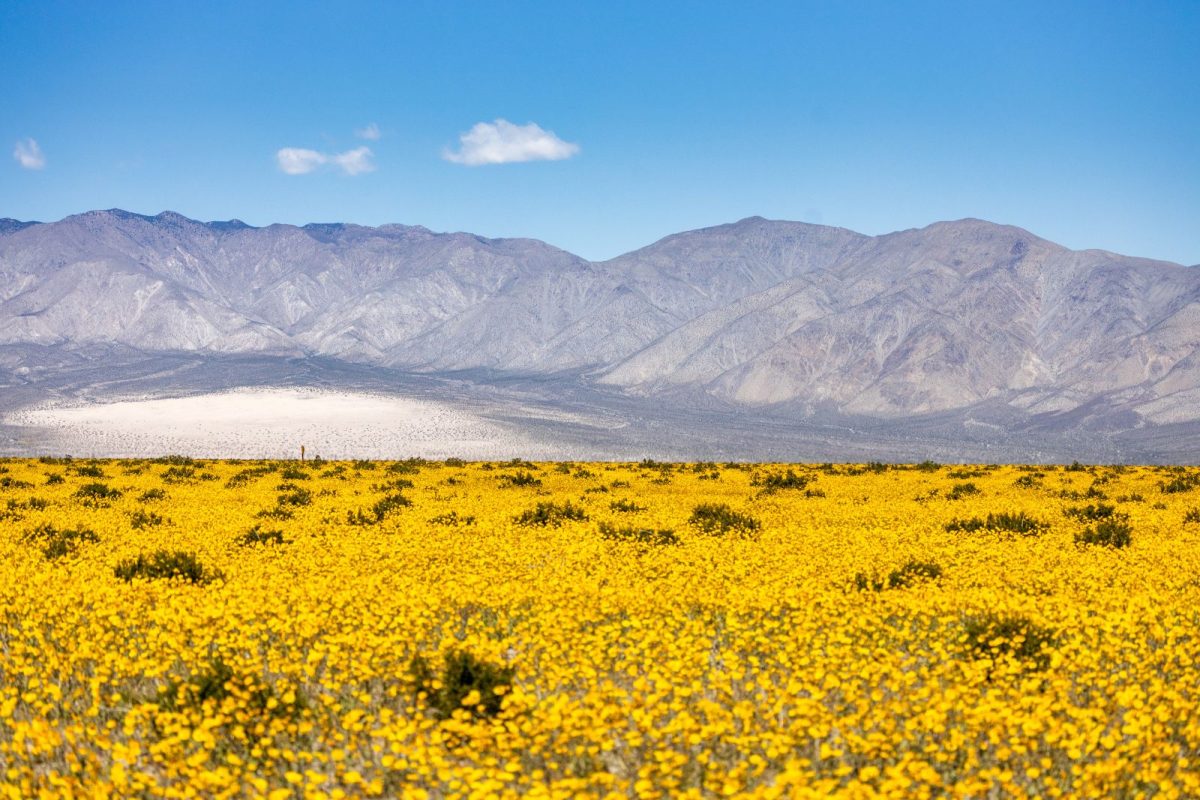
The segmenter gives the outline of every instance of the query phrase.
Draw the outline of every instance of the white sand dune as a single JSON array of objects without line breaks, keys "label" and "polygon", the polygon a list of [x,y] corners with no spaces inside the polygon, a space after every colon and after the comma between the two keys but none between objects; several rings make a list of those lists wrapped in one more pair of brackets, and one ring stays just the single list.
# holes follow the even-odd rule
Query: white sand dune
[{"label": "white sand dune", "polygon": [[4,424],[41,429],[58,450],[100,457],[139,457],[175,453],[200,457],[256,458],[297,457],[302,444],[310,457],[343,458],[461,457],[471,459],[495,459],[516,456],[551,458],[562,455],[549,443],[537,442],[507,426],[445,403],[367,394],[291,388],[253,388],[167,399],[140,399],[82,405],[43,405],[9,413]]}]

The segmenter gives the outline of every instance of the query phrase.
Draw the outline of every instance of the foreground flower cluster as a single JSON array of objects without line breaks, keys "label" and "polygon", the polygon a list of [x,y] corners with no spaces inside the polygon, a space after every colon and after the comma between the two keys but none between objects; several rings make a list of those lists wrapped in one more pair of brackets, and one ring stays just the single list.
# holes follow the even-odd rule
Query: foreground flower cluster
[{"label": "foreground flower cluster", "polygon": [[215,462],[173,458],[154,461],[0,460],[0,784],[8,797],[726,797],[1072,797],[1200,797],[1200,471],[1171,468],[721,465],[384,462]]}]

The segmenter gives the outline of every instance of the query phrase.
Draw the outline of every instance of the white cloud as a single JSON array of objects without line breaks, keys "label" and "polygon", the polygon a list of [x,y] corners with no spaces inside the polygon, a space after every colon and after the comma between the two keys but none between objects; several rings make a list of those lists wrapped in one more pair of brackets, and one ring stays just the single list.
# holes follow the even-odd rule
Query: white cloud
[{"label": "white cloud", "polygon": [[491,123],[478,123],[460,137],[460,146],[457,151],[445,150],[442,155],[445,160],[470,166],[544,160],[561,160],[570,158],[580,151],[579,145],[561,140],[553,132],[544,130],[538,124],[516,125],[503,119],[498,119]]},{"label": "white cloud", "polygon": [[355,134],[358,138],[371,141],[377,141],[382,138],[382,133],[379,127],[376,123],[371,123],[363,128],[356,129]]},{"label": "white cloud", "polygon": [[17,141],[13,152],[13,156],[23,169],[38,170],[43,169],[47,161],[38,143],[32,138],[27,138]]},{"label": "white cloud", "polygon": [[327,162],[327,157],[323,154],[313,150],[289,147],[278,150],[276,156],[279,169],[289,175],[305,174],[311,172]]},{"label": "white cloud", "polygon": [[323,166],[330,165],[339,169],[346,175],[357,175],[375,170],[372,151],[366,145],[340,153],[330,154],[302,148],[283,148],[277,151],[276,156],[278,166],[281,171],[290,175],[300,175],[310,173]]},{"label": "white cloud", "polygon": [[348,175],[356,175],[376,170],[372,161],[373,155],[371,149],[365,146],[361,146],[348,151],[330,156],[329,161],[341,169]]}]

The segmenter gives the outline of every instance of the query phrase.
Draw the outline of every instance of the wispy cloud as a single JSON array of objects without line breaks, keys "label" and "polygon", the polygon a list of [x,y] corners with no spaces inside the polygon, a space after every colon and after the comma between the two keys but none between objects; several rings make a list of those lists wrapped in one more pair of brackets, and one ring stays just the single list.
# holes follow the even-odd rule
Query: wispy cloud
[{"label": "wispy cloud", "polygon": [[371,123],[366,126],[355,131],[355,134],[358,138],[370,141],[377,141],[382,138],[382,131],[376,123]]},{"label": "wispy cloud", "polygon": [[22,168],[30,170],[40,170],[45,167],[46,159],[37,141],[32,138],[25,139],[17,141],[12,155]]},{"label": "wispy cloud", "polygon": [[277,151],[276,158],[279,169],[288,175],[301,175],[310,173],[324,166],[331,166],[341,170],[344,174],[352,176],[374,171],[373,152],[365,145],[340,153],[328,154],[309,149],[287,147]]},{"label": "wispy cloud", "polygon": [[451,162],[471,166],[545,160],[561,160],[571,158],[581,150],[578,144],[563,141],[551,131],[544,130],[538,124],[516,125],[503,119],[498,119],[491,123],[479,122],[461,136],[459,150],[446,149],[443,153],[443,158]]}]

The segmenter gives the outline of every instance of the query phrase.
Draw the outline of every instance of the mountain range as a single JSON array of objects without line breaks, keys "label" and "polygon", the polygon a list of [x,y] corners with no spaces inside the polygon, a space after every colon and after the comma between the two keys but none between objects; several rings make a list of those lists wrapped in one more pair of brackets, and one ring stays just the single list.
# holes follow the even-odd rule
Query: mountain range
[{"label": "mountain range", "polygon": [[182,356],[201,361],[235,356],[342,364],[386,374],[458,379],[483,388],[523,383],[550,387],[545,396],[583,392],[600,402],[651,411],[664,403],[747,419],[800,420],[856,419],[902,427],[935,417],[991,425],[1003,436],[1087,431],[1157,442],[1168,429],[1176,447],[1195,446],[1200,415],[1200,268],[1089,250],[1072,251],[1018,228],[968,218],[874,237],[839,228],[758,218],[677,234],[608,261],[592,262],[533,239],[490,239],[466,233],[436,233],[420,226],[331,224],[249,226],[239,221],[199,222],[169,211],[152,217],[111,209],[84,213],[47,224],[0,220],[0,386],[32,388],[82,364]]}]

